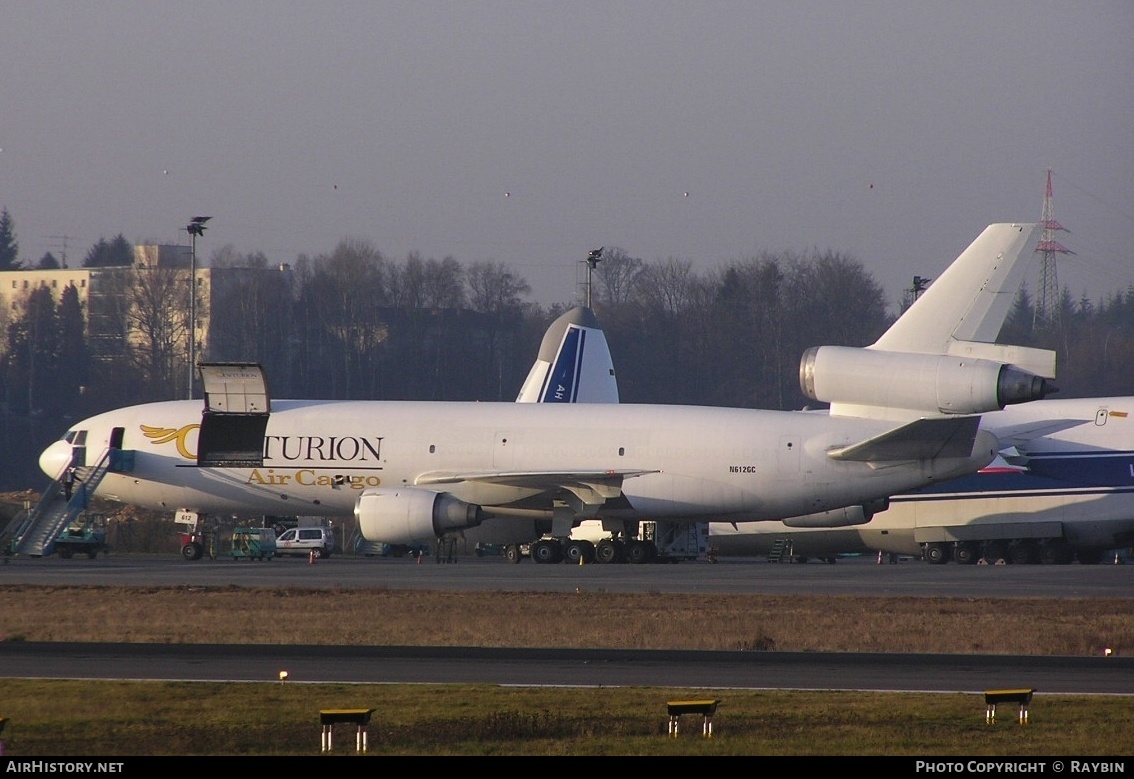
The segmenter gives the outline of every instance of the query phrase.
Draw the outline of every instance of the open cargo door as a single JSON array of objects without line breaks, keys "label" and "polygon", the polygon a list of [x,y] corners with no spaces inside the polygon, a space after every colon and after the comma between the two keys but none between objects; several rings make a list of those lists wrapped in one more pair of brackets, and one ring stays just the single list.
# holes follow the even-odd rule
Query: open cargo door
[{"label": "open cargo door", "polygon": [[199,434],[197,464],[201,466],[222,467],[260,467],[263,463],[264,438],[270,411],[270,400],[266,379],[260,365],[245,363],[200,363],[199,368],[204,394],[204,410]]}]

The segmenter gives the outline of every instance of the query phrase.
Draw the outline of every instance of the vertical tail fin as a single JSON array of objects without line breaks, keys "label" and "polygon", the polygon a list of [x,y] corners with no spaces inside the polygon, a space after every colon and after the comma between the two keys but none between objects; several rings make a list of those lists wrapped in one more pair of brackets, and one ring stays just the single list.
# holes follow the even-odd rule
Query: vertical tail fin
[{"label": "vertical tail fin", "polygon": [[994,343],[1012,306],[1028,266],[1024,258],[1032,255],[1024,249],[1033,244],[1039,224],[993,224],[986,228],[970,245],[879,339],[872,348],[889,351],[928,354],[949,354],[949,343],[957,341]]},{"label": "vertical tail fin", "polygon": [[563,314],[550,325],[542,341],[537,358],[517,397],[516,402],[561,403],[617,403],[619,399],[612,359],[604,334],[590,308],[576,307]]}]

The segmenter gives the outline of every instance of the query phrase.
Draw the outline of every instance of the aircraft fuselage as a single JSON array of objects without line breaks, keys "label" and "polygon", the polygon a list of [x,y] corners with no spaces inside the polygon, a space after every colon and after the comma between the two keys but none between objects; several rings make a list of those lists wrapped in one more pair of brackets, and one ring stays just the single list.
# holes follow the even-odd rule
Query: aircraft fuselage
[{"label": "aircraft fuselage", "polygon": [[[775,519],[816,512],[890,495],[977,469],[991,459],[995,441],[979,439],[971,457],[895,463],[877,469],[864,462],[831,460],[826,452],[893,428],[891,422],[830,416],[823,412],[789,412],[701,407],[595,404],[551,405],[546,404],[276,400],[266,427],[262,465],[255,467],[198,467],[196,457],[197,432],[201,419],[201,401],[171,401],[119,409],[84,420],[71,431],[85,431],[85,464],[93,464],[110,443],[113,429],[120,428],[121,450],[134,453],[131,471],[108,473],[97,488],[97,496],[148,507],[201,512],[349,515],[362,492],[370,488],[406,487],[429,483],[465,502],[485,506],[550,506],[547,490],[534,485],[544,473],[564,482],[576,471],[582,484],[600,474],[623,475],[621,511],[645,518],[682,517],[744,521]],[[60,440],[44,454],[40,465],[55,477],[70,456],[70,445]]]}]

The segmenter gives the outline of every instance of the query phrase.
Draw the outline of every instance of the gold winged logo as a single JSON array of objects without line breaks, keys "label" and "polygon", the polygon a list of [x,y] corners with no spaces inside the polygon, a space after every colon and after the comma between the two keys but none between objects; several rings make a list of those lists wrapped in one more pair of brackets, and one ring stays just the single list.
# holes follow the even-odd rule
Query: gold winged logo
[{"label": "gold winged logo", "polygon": [[178,452],[184,459],[196,460],[196,454],[190,452],[186,443],[186,438],[190,432],[201,427],[198,423],[182,426],[178,429],[158,427],[144,425],[140,426],[143,435],[155,445],[159,445],[175,441]]}]

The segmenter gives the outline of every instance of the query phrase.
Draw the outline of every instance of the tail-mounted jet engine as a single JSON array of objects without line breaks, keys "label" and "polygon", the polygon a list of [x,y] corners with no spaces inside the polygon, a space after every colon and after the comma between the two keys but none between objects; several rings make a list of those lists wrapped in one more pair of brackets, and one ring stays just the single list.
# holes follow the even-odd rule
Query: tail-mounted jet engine
[{"label": "tail-mounted jet engine", "polygon": [[1007,405],[1040,399],[1058,390],[1049,380],[1012,365],[993,360],[967,357],[892,352],[862,348],[824,346],[809,348],[803,355],[800,366],[800,383],[803,393],[812,400],[850,406],[869,406],[953,415],[978,414],[1002,409]]}]

